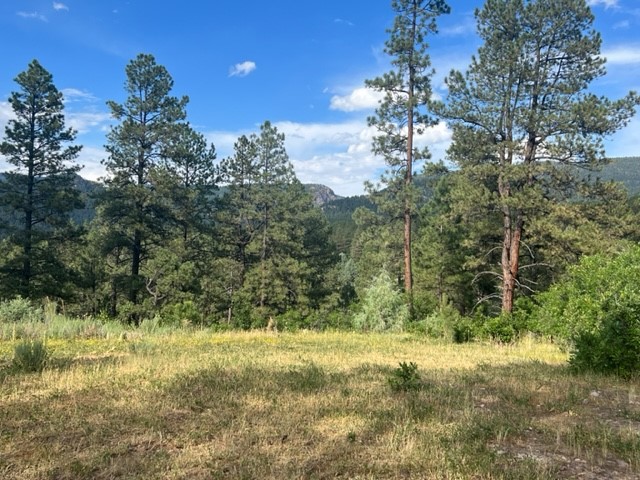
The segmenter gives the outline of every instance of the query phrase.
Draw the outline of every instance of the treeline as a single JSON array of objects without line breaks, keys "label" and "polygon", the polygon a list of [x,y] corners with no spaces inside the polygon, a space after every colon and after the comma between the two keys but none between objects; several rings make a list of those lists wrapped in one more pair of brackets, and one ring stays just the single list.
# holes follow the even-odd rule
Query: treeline
[{"label": "treeline", "polygon": [[[385,95],[369,123],[379,131],[371,147],[390,166],[377,186],[367,185],[369,197],[347,200],[357,207],[351,223],[337,202],[319,210],[298,180],[286,153],[284,135],[266,121],[257,133],[237,139],[232,156],[217,160],[214,146],[189,125],[185,108],[189,99],[172,96],[172,76],[150,55],[141,54],[126,65],[126,101],[107,103],[116,124],[107,135],[104,188],[93,198],[96,218],[79,226],[70,221],[70,213],[82,207],[80,193],[73,183],[77,172],[75,132],[65,126],[62,98],[50,74],[35,60],[16,79],[19,89],[9,97],[16,118],[9,122],[0,151],[14,168],[0,182],[1,225],[0,298],[59,299],[72,315],[110,316],[134,323],[157,316],[165,321],[223,325],[239,328],[264,327],[272,318],[282,324],[316,328],[351,325],[375,331],[431,319],[431,330],[443,318],[510,316],[530,308],[534,294],[545,291],[585,255],[620,252],[640,239],[637,204],[616,184],[595,180],[589,175],[605,163],[602,139],[627,124],[639,102],[635,92],[615,101],[588,93],[589,84],[606,73],[592,13],[584,0],[490,0],[475,14],[482,45],[465,73],[453,72],[447,77],[448,97],[442,101],[432,99],[427,37],[437,33],[436,18],[450,10],[443,0],[394,0],[395,21],[386,46],[394,70],[366,83]],[[454,130],[448,166],[432,163],[423,175],[414,176],[415,165],[429,158],[428,148],[418,148],[419,135],[443,120]],[[327,215],[336,228],[332,235]]]},{"label": "treeline", "polygon": [[47,297],[63,300],[66,309],[79,316],[104,314],[134,322],[158,314],[199,323],[225,322],[246,328],[291,309],[306,313],[319,307],[328,295],[326,279],[335,263],[335,252],[329,240],[328,223],[296,177],[284,147],[284,136],[266,121],[258,133],[238,139],[232,156],[217,163],[215,149],[185,120],[187,99],[170,96],[173,82],[168,72],[150,55],[140,55],[126,66],[126,102],[107,102],[113,116],[119,122],[107,136],[104,187],[91,199],[97,212],[92,222],[79,225],[70,222],[70,213],[82,207],[79,190],[73,185],[79,168],[74,161],[81,147],[72,145],[76,133],[64,126],[62,95],[54,86],[51,75],[35,60],[15,80],[21,88],[9,99],[17,118],[8,125],[1,152],[16,169],[5,174],[0,186],[3,220],[2,258],[0,262],[1,295],[4,299],[19,296],[35,300]]}]

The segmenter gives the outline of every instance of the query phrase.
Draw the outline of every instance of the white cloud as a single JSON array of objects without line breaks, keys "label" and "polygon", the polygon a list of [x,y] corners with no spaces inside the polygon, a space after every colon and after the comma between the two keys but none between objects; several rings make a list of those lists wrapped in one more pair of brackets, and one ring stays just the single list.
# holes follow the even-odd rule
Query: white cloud
[{"label": "white cloud", "polygon": [[[80,145],[86,144],[82,149],[77,160],[78,164],[85,165],[85,168],[79,173],[84,177],[91,180],[96,180],[97,178],[105,175],[105,171],[100,161],[108,156],[103,148],[94,147],[85,143],[82,139],[78,138],[73,144]],[[71,126],[82,134],[97,126],[105,125],[110,118],[108,114],[94,113],[72,113],[66,112],[65,117],[67,126]],[[0,137],[4,137],[4,130],[10,119],[16,118],[9,102],[4,101],[0,101]],[[13,168],[0,156],[0,172]]]},{"label": "white cloud", "polygon": [[356,25],[352,22],[351,21],[340,18],[336,18],[335,20],[334,18],[334,23],[338,24],[342,24],[352,27]]},{"label": "white cloud", "polygon": [[110,114],[102,112],[67,112],[65,115],[67,125],[82,134],[95,130],[103,131],[111,119]]},{"label": "white cloud", "polygon": [[4,135],[4,129],[9,119],[16,118],[10,103],[7,101],[0,101],[0,128],[1,130],[0,134]]},{"label": "white cloud", "polygon": [[640,45],[622,45],[602,52],[602,56],[606,57],[608,65],[631,65],[640,63]]},{"label": "white cloud", "polygon": [[95,181],[102,177],[106,176],[106,171],[104,167],[101,163],[102,160],[107,158],[108,156],[107,152],[102,148],[91,146],[83,146],[76,161],[79,164],[84,166],[79,173],[83,178],[90,180]]},{"label": "white cloud", "polygon": [[636,157],[640,156],[640,147],[638,143],[638,131],[640,131],[640,119],[637,115],[624,129],[617,132],[605,141],[605,149],[607,157],[613,158],[618,157]]},{"label": "white cloud", "polygon": [[[9,120],[15,118],[14,113],[9,102],[4,101],[0,101],[0,138],[4,137],[5,128],[7,125]],[[0,172],[6,170],[10,168],[9,164],[4,161],[4,157],[0,153]]]},{"label": "white cloud", "polygon": [[32,12],[18,11],[17,15],[23,18],[32,19],[36,19],[45,22],[49,21],[48,20],[46,16],[36,11],[37,12]]},{"label": "white cloud", "polygon": [[[285,147],[299,179],[304,183],[320,183],[328,186],[340,195],[346,196],[362,194],[364,190],[363,185],[366,180],[376,182],[385,167],[384,160],[371,152],[371,142],[377,131],[372,127],[368,127],[364,119],[344,122],[330,123],[302,123],[286,121],[274,123],[278,130],[285,135]],[[451,137],[450,131],[445,124],[440,124],[427,130],[416,138],[418,146],[429,146],[434,160],[443,159]],[[233,144],[240,135],[252,132],[210,132],[206,137],[214,143],[219,154],[219,159],[233,154]]]},{"label": "white cloud", "polygon": [[442,35],[449,36],[462,36],[476,33],[476,22],[475,18],[471,15],[467,15],[462,22],[453,25],[442,27],[439,30]]},{"label": "white cloud", "polygon": [[98,100],[92,93],[78,89],[74,88],[67,88],[60,90],[63,94],[65,103],[82,102],[80,101],[94,102]]},{"label": "white cloud", "polygon": [[379,102],[385,95],[382,93],[366,87],[360,87],[353,90],[350,94],[342,96],[338,95],[334,95],[330,101],[330,109],[346,112],[351,112],[363,110],[370,110],[376,108]]},{"label": "white cloud", "polygon": [[588,0],[588,2],[587,2],[589,6],[595,6],[602,5],[606,7],[604,8],[617,7],[618,5],[618,0]]},{"label": "white cloud", "polygon": [[63,3],[59,2],[53,2],[53,9],[57,11],[61,11],[62,10],[67,11],[69,10],[68,6]]},{"label": "white cloud", "polygon": [[257,67],[255,62],[251,61],[247,61],[240,63],[236,64],[229,69],[229,76],[231,77],[236,76],[243,77],[248,75],[254,71]]}]

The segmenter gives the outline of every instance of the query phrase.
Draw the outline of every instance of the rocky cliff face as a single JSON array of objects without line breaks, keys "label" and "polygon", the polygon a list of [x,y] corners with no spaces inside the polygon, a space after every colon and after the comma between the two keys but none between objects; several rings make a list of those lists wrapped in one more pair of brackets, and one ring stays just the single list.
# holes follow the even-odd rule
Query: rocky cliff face
[{"label": "rocky cliff face", "polygon": [[304,184],[306,189],[312,196],[314,200],[314,204],[318,206],[322,206],[326,203],[334,200],[344,198],[335,194],[332,189],[324,185],[318,184]]}]

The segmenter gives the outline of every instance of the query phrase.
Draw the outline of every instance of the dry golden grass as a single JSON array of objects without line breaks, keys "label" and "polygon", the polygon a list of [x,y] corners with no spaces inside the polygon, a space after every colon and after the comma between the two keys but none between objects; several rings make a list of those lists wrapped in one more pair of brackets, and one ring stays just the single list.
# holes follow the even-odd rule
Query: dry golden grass
[{"label": "dry golden grass", "polygon": [[[525,341],[509,346],[477,343],[460,345],[444,344],[409,335],[368,335],[345,333],[266,334],[261,332],[216,334],[201,332],[118,340],[48,341],[54,362],[41,374],[16,374],[8,366],[14,343],[0,343],[0,479],[78,479],[355,478],[477,479],[640,478],[640,384],[601,377],[571,375],[565,367],[566,355],[551,345]],[[388,384],[399,362],[416,362],[421,379],[419,389],[395,393]]]}]

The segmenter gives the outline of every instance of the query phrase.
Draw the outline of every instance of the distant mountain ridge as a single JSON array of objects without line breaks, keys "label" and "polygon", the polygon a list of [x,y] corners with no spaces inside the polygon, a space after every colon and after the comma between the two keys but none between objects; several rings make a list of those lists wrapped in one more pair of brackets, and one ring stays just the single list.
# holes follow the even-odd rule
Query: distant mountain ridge
[{"label": "distant mountain ridge", "polygon": [[[351,215],[358,206],[372,207],[371,203],[367,196],[363,195],[348,197],[339,196],[328,186],[313,183],[304,185],[306,189],[311,195],[315,205],[322,208],[330,222],[337,224],[338,229],[352,230],[356,227],[351,225]],[[623,184],[631,197],[640,194],[640,157],[620,157],[610,159],[610,163],[604,166],[601,171],[591,172],[586,171],[582,174],[606,181],[616,181]],[[92,219],[95,213],[92,197],[104,187],[102,183],[88,180],[77,174],[75,184],[87,204],[84,209],[74,213],[74,219],[81,222]],[[416,175],[416,184],[425,189],[423,197],[430,197],[429,188],[421,175]],[[0,181],[5,175],[0,172]]]}]

